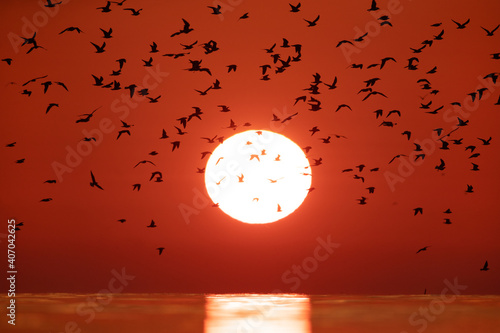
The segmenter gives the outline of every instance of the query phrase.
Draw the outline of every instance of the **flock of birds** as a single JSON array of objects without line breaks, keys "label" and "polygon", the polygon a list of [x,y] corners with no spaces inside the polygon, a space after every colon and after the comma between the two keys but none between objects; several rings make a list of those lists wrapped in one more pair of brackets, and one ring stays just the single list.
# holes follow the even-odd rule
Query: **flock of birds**
[{"label": "flock of birds", "polygon": [[[194,34],[195,29],[188,20],[183,18],[178,30],[171,32],[170,37],[181,45],[181,51],[174,53],[170,52],[161,55],[173,59],[187,59],[189,67],[184,69],[191,72],[199,72],[212,76],[212,70],[203,64],[203,59],[195,59],[192,53],[195,49],[201,47],[205,56],[220,51],[218,43],[213,40],[203,43],[193,40],[186,41]],[[269,81],[277,75],[281,75],[301,61],[303,49],[301,43],[292,43],[285,37],[279,42],[262,46],[261,52],[269,56],[269,62],[260,66],[260,80]],[[455,147],[471,153],[467,159],[476,161],[480,156],[480,148],[492,145],[492,136],[472,140],[456,136],[462,127],[469,126],[469,120],[457,118],[456,125],[450,132],[440,127],[434,129],[441,145],[440,150],[449,150]],[[128,90],[130,99],[137,95],[145,97],[149,103],[160,103],[161,95],[151,96],[148,89],[133,83],[122,87],[119,78],[125,68],[128,59],[121,58],[116,60],[117,68],[111,70],[109,75],[91,74],[92,85],[98,88],[114,91],[123,89]],[[325,82],[320,73],[312,73],[311,82],[302,90],[306,92],[292,100],[293,106],[298,108],[302,103],[311,112],[317,112],[324,109],[320,96],[325,90],[330,91],[338,88],[341,80],[336,76]],[[445,108],[445,104],[435,103],[434,97],[440,92],[432,82],[432,75],[438,72],[437,65],[430,69],[424,70],[424,74],[416,83],[425,94],[425,101],[417,107],[431,116],[439,114]],[[66,83],[48,79],[48,75],[39,76],[22,83],[20,93],[28,98],[35,93],[46,94],[57,88],[58,92],[70,92],[70,87]],[[419,58],[425,51],[445,38],[444,23],[438,22],[431,25],[437,32],[416,47],[410,48],[411,56],[407,59],[404,68],[410,71],[422,71]],[[204,113],[200,107],[192,106],[193,111],[177,119],[178,126],[172,126],[176,133],[170,141],[172,153],[181,148],[181,136],[188,134],[186,130],[190,122],[203,119]],[[360,88],[361,102],[390,98],[387,93],[377,89],[377,84],[384,80],[377,76],[366,78]],[[377,69],[381,73],[392,66],[398,66],[402,60],[391,57],[386,57],[370,64],[358,63],[351,63],[349,68],[353,70]],[[128,0],[108,1],[102,6],[97,7],[96,11],[105,15],[110,12],[120,10],[127,11],[133,16],[143,15],[148,9],[123,7]],[[372,112],[375,119],[380,119],[379,127],[398,127],[397,119],[405,115],[398,109],[388,111],[377,109]],[[364,183],[367,176],[380,170],[380,166],[367,167],[364,163],[339,170],[343,174],[351,175],[354,180]],[[50,51],[39,43],[40,36],[36,32],[31,36],[21,36],[23,42],[20,48],[28,54]],[[96,54],[107,52],[109,46],[106,42],[114,38],[113,28],[99,28],[102,33],[102,42],[90,42]],[[159,61],[157,57],[160,48],[156,42],[151,42],[146,59],[142,59],[142,66],[149,67]],[[213,85],[195,90],[200,96],[206,96],[222,88],[222,82],[214,78]],[[116,141],[132,134],[133,125],[121,120],[121,126],[116,135]],[[353,39],[343,39],[335,43],[337,48],[347,45],[353,46],[364,41],[368,32]],[[273,114],[270,122],[286,123],[293,120],[303,111],[298,111],[284,117]],[[359,205],[368,205],[370,195],[376,191],[375,186],[366,186],[366,193],[356,200]],[[336,140],[347,140],[346,135],[332,134],[317,139],[323,144],[329,144]],[[321,15],[311,18],[304,18],[304,29],[313,29],[321,23]],[[99,107],[86,114],[79,115],[75,123],[84,124],[92,121]],[[210,137],[201,137],[202,141],[212,145],[223,144],[224,136],[218,134]],[[150,158],[139,161],[133,168],[143,165],[157,166],[151,158],[158,155],[157,151],[148,152]],[[482,88],[467,94],[472,101],[481,100],[488,88]],[[381,14],[378,19],[381,27],[395,29],[389,16]],[[426,154],[420,144],[414,143],[414,160],[425,159]],[[73,25],[60,30],[59,34],[80,34],[85,30]],[[237,125],[232,119],[228,119],[229,124],[225,129],[234,130],[253,126],[248,122]],[[106,190],[99,183],[94,173],[90,170],[90,187],[100,190]],[[218,6],[207,6],[207,15],[222,15],[224,7]],[[149,182],[163,182],[162,171],[156,170],[150,174]],[[457,30],[470,29],[470,19],[463,22],[451,20]],[[500,72],[484,73],[484,78],[496,85]],[[293,16],[302,11],[301,3],[289,4],[288,10]],[[333,107],[333,112],[345,112],[352,111],[352,107],[346,103]],[[492,28],[480,27],[485,31],[484,38],[493,38],[499,26]],[[306,130],[315,138],[323,131],[320,125]],[[365,10],[375,13],[380,10],[376,0],[372,0],[370,6]],[[445,159],[441,158],[439,164],[434,167],[438,171],[444,171],[447,166]],[[412,130],[404,129],[400,134],[409,142],[412,137]],[[221,104],[217,105],[221,113],[234,112],[228,105]],[[443,224],[453,224],[450,217],[451,209],[446,209]],[[53,102],[44,109],[46,114],[59,107],[59,103]],[[238,71],[238,65],[233,63],[227,65],[227,74]],[[158,139],[167,140],[171,137],[166,129],[162,129]],[[388,165],[409,155],[399,153],[389,160]],[[62,2],[46,0],[45,7],[61,6]],[[16,59],[10,58],[0,59],[9,66],[16,66]],[[238,17],[238,21],[251,20],[251,13],[247,12]],[[311,167],[323,165],[323,158],[312,159]],[[480,171],[479,163],[471,162],[471,171],[476,172]],[[415,207],[414,216],[424,214],[424,207]],[[131,191],[140,191],[142,183],[131,184]],[[465,192],[474,193],[474,185],[466,184]],[[500,53],[491,53],[489,59],[500,60]],[[154,229],[157,225],[153,220],[145,227]],[[17,142],[10,142],[5,146],[13,150]],[[212,152],[204,150],[201,154],[202,160]],[[450,102],[453,107],[462,107],[461,102]],[[96,137],[83,137],[83,141],[95,141]],[[313,147],[307,146],[302,149],[307,155]],[[416,254],[427,251],[429,245],[419,249]],[[24,157],[14,162],[20,164],[27,162]],[[165,247],[157,247],[159,256],[163,253]],[[45,183],[56,184],[56,179],[48,179]],[[203,166],[195,171],[201,174],[206,170]],[[489,269],[487,260],[481,270],[485,271]],[[39,200],[45,203],[52,201],[51,197]],[[123,223],[127,220],[120,218],[118,222]],[[500,105],[500,97],[494,105]],[[22,221],[18,226],[18,231],[22,225]],[[37,91],[40,86],[44,89]]]}]

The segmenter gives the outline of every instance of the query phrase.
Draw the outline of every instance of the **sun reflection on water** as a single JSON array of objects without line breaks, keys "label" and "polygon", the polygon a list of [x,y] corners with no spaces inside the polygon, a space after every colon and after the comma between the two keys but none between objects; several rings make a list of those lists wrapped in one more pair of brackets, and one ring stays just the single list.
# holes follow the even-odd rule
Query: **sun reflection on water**
[{"label": "sun reflection on water", "polygon": [[293,294],[245,294],[231,295],[225,294],[223,295],[206,295],[206,316],[204,324],[204,332],[209,333],[245,333],[249,332],[258,333],[274,333],[278,332],[297,333],[311,333],[310,316],[310,301],[309,296]]}]

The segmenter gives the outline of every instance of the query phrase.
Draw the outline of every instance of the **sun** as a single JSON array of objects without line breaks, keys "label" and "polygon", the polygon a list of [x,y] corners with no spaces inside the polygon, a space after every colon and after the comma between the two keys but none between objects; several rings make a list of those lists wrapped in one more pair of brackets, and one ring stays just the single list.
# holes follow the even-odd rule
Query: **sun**
[{"label": "sun", "polygon": [[309,162],[301,148],[291,140],[280,134],[264,130],[251,130],[236,134],[223,142],[212,153],[207,163],[205,171],[205,183],[208,194],[214,203],[218,205],[220,209],[233,218],[242,222],[253,224],[261,224],[274,222],[287,216],[296,210],[302,203],[309,192],[312,179],[311,169]]}]

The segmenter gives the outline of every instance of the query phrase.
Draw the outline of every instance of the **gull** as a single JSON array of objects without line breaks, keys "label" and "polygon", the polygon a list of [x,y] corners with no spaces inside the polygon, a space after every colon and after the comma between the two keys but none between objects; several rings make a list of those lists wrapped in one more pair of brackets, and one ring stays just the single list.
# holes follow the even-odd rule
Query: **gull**
[{"label": "gull", "polygon": [[317,25],[318,20],[320,19],[320,15],[318,15],[315,19],[311,21],[304,19],[308,24],[308,27],[312,27]]},{"label": "gull", "polygon": [[260,160],[259,155],[255,154],[251,154],[250,156],[250,160],[254,159],[255,157],[260,163]]},{"label": "gull", "polygon": [[481,27],[487,34],[487,36],[493,36],[495,31],[500,27],[500,25],[498,25],[492,30],[491,31],[481,26]]},{"label": "gull", "polygon": [[301,3],[299,2],[298,4],[294,6],[295,5],[289,4],[290,8],[291,6],[290,12],[298,12],[300,11]]},{"label": "gull", "polygon": [[48,8],[52,8],[56,6],[57,5],[61,4],[63,2],[52,2],[51,0],[47,0],[47,4],[44,4],[44,6]]},{"label": "gull", "polygon": [[244,183],[244,176],[242,173],[241,176],[237,176],[238,178],[238,182],[242,183],[243,181]]},{"label": "gull", "polygon": [[204,139],[208,141],[208,143],[215,143],[215,138],[216,140],[217,136],[216,134],[213,138],[201,137],[201,139]]},{"label": "gull", "polygon": [[426,251],[428,248],[429,247],[431,246],[426,246],[420,249],[416,252],[418,255],[419,252]]},{"label": "gull", "polygon": [[102,190],[104,189],[97,183],[93,173],[91,172],[93,171],[90,171],[92,182],[90,184],[91,187],[96,187]]},{"label": "gull", "polygon": [[122,134],[128,134],[130,136],[131,134],[129,130],[120,130],[118,133],[117,140],[119,139]]},{"label": "gull", "polygon": [[177,32],[174,33],[170,36],[173,37],[182,34],[182,33],[187,34],[195,29],[191,28],[189,22],[184,19],[181,20],[184,22],[184,25],[182,29]]},{"label": "gull", "polygon": [[151,223],[146,227],[150,228],[154,228],[157,227],[156,222],[155,224],[154,220],[151,220]]},{"label": "gull", "polygon": [[100,46],[96,44],[91,42],[91,43],[96,49],[96,53],[103,53],[105,50],[104,49],[106,45],[105,41],[101,46]]},{"label": "gull", "polygon": [[470,22],[470,19],[467,19],[467,21],[463,23],[455,22],[457,21],[451,20],[457,25],[457,29],[465,29],[467,24]]},{"label": "gull", "polygon": [[158,254],[161,255],[164,249],[164,247],[158,247],[157,250],[158,250]]},{"label": "gull", "polygon": [[483,266],[480,270],[481,271],[487,271],[489,270],[488,265],[488,261],[485,261],[484,265]]},{"label": "gull", "polygon": [[124,10],[130,10],[132,12],[132,16],[137,16],[141,13],[139,12],[143,10],[141,9],[143,8],[136,10],[132,8],[124,8]]},{"label": "gull", "polygon": [[141,160],[143,161],[139,161],[134,167],[135,169],[138,165],[143,164],[149,163],[151,164],[155,166],[155,165],[152,161],[146,160]]},{"label": "gull", "polygon": [[315,134],[316,132],[320,131],[317,126],[314,126],[313,128],[308,131],[312,133],[311,136]]},{"label": "gull", "polygon": [[98,28],[102,31],[103,35],[103,38],[110,39],[108,38],[112,38],[112,34],[111,36],[113,29],[111,28],[110,27],[108,31],[107,31],[101,28]]},{"label": "gull", "polygon": [[221,5],[218,4],[217,7],[210,6],[206,6],[212,10],[212,13],[210,14],[216,15],[221,14],[220,8],[221,10]]},{"label": "gull", "polygon": [[490,145],[490,140],[491,142],[492,137],[490,137],[487,139],[478,138],[481,142],[482,140],[483,145]]},{"label": "gull", "polygon": [[107,2],[106,6],[102,7],[98,7],[95,9],[101,9],[101,12],[109,12],[111,11],[110,7],[111,5],[110,1],[107,1]]},{"label": "gull", "polygon": [[379,7],[377,5],[376,0],[372,0],[370,8],[366,11],[375,11],[379,10]]}]

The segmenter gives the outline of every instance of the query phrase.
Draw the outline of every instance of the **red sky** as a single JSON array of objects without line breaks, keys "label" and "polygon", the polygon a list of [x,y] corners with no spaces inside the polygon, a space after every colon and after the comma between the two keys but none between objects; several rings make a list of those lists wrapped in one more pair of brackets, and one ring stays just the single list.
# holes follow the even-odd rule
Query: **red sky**
[{"label": "red sky", "polygon": [[[376,294],[442,292],[445,280],[457,279],[472,294],[498,294],[500,290],[500,225],[498,161],[499,84],[484,76],[500,71],[499,62],[490,55],[499,52],[500,31],[489,37],[481,27],[491,30],[498,25],[499,1],[378,1],[379,11],[367,11],[372,1],[303,1],[298,13],[292,13],[287,1],[221,0],[222,15],[211,14],[215,1],[126,1],[121,7],[112,2],[109,14],[96,10],[107,1],[64,1],[47,15],[37,0],[5,3],[2,10],[0,57],[13,59],[11,64],[0,62],[2,85],[1,158],[2,164],[0,204],[3,221],[12,218],[25,223],[17,233],[18,292],[96,292],[106,287],[114,268],[136,277],[127,287],[127,292],[298,292],[319,294],[358,293]],[[322,158],[324,163],[313,170],[312,191],[297,212],[271,225],[241,224],[207,202],[203,175],[195,172],[206,164],[199,153],[216,148],[199,137],[228,136],[251,128],[273,130],[287,136],[301,147],[312,146],[308,159]],[[282,73],[274,73],[277,66],[265,49],[276,43],[273,52],[285,60],[298,54],[291,48],[281,48],[283,38],[302,46],[300,61],[294,62]],[[186,126],[187,135],[176,135],[177,118],[190,115],[196,106],[202,108],[202,120],[194,118]],[[339,245],[323,261],[313,260],[320,238]],[[131,101],[126,85],[149,87],[149,97],[161,96],[155,104],[137,96]],[[441,127],[444,135],[455,129],[459,118],[469,123],[443,139],[449,142],[449,150],[441,150],[433,130]],[[321,82],[318,95],[312,95],[304,89],[310,87],[317,72],[328,85],[337,77],[337,88],[330,90]],[[104,76],[104,85],[117,79],[121,84],[120,91],[95,86],[91,75]],[[32,45],[20,46],[18,36],[31,37],[35,28],[38,48],[27,54]],[[366,80],[380,78],[371,89],[387,96],[373,95],[364,101]],[[189,60],[198,60],[212,72],[188,71]],[[169,37],[183,27],[182,17],[195,29],[187,34]],[[219,50],[206,55],[201,44],[216,41]],[[195,91],[208,89],[218,78],[222,88],[201,96]],[[75,123],[79,116],[99,108],[89,122]],[[164,181],[159,184],[148,180],[153,171],[162,171]],[[309,111],[310,96],[321,101],[321,111]],[[421,145],[426,159],[414,162],[416,142]],[[126,59],[120,76],[110,76],[120,58]],[[282,119],[298,111],[298,115],[285,123],[271,121],[274,113]],[[134,126],[117,140],[122,120]],[[89,186],[91,169],[104,191]],[[271,65],[268,81],[263,81],[260,65]],[[406,69],[410,57],[418,57],[417,70]],[[426,39],[434,42],[419,53],[413,53]],[[106,43],[105,52],[97,54],[92,44]],[[104,39],[100,29],[113,28],[112,38]],[[308,27],[304,19],[312,20],[321,14],[315,27]],[[394,57],[381,69],[376,66],[385,57]],[[391,25],[380,26],[382,15],[388,15]],[[226,128],[231,118],[239,126],[235,131]],[[157,42],[159,53],[149,53],[151,43]],[[177,59],[161,55],[191,52]],[[475,145],[479,157],[471,158],[470,145]],[[45,94],[40,82],[53,81]],[[435,169],[442,158],[446,162],[443,172]],[[412,216],[415,207],[423,207],[423,215]],[[231,112],[219,113],[221,103],[230,107]],[[172,141],[181,140],[180,148],[172,152]],[[309,129],[317,125],[321,131],[311,137]],[[227,73],[227,65],[237,64],[236,72]],[[431,89],[425,90],[420,79],[428,79]],[[306,95],[307,101],[294,104],[296,97]],[[85,144],[81,139],[93,136],[97,141]],[[157,165],[133,165],[145,159]],[[186,52],[181,44],[198,43]],[[491,145],[483,145],[479,138],[491,138]],[[319,138],[333,137],[330,144],[321,143]],[[140,191],[131,191],[134,183],[143,184]],[[487,259],[491,270],[479,271]],[[471,20],[462,30],[452,20],[461,23]],[[72,26],[83,30],[59,33]],[[50,102],[60,105],[44,113]],[[143,9],[137,17],[128,8]],[[390,110],[400,110],[401,116],[393,114],[386,118]],[[393,127],[380,126],[383,121],[392,121]],[[159,140],[164,128],[170,138]],[[29,79],[49,75],[24,86]],[[366,197],[367,205],[358,205],[359,198]],[[158,228],[146,228],[153,218]],[[152,56],[153,67],[142,65]],[[335,111],[341,103],[352,108]],[[362,42],[352,41],[368,31]],[[364,64],[362,69],[348,68],[353,64]],[[384,110],[378,120],[372,111]],[[479,171],[471,171],[472,162],[479,165]],[[477,89],[486,88],[480,101]],[[187,208],[192,214],[187,218],[181,212]],[[468,184],[473,186],[473,193],[465,193]],[[365,178],[365,182],[352,178],[356,174]],[[433,39],[443,30],[443,40]],[[336,47],[340,40],[353,42]],[[68,159],[68,150],[79,154]],[[367,165],[361,173],[354,166]],[[54,185],[43,182],[50,179],[58,180]],[[166,248],[159,257],[156,247]],[[69,91],[54,83],[64,82]],[[451,102],[460,102],[462,107],[452,107]],[[419,107],[432,101],[428,110]],[[442,107],[436,114],[424,113]],[[410,130],[410,140],[401,134]],[[451,142],[463,138],[461,146]],[[405,155],[389,163],[398,153]],[[467,94],[477,92],[475,101]],[[26,88],[32,96],[20,94]],[[437,73],[427,74],[436,65]],[[246,12],[250,18],[238,20]],[[366,187],[376,187],[372,195]]]}]

